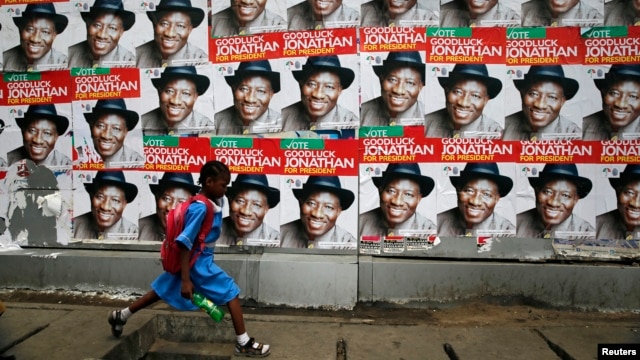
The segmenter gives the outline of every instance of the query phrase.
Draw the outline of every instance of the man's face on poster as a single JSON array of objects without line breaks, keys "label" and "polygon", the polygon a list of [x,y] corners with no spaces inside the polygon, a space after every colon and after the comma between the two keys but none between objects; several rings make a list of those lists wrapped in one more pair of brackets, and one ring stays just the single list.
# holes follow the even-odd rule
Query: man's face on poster
[{"label": "man's face on poster", "polygon": [[233,12],[237,20],[241,26],[247,25],[245,24],[254,20],[264,11],[267,1],[268,0],[231,0],[230,5]]},{"label": "man's face on poster", "polygon": [[581,1],[579,0],[548,0],[548,3],[552,13],[556,14],[560,14],[565,13],[571,9]]},{"label": "man's face on poster", "polygon": [[466,2],[469,12],[472,16],[476,16],[484,14],[490,10],[498,4],[498,0],[466,0]]},{"label": "man's face on poster", "polygon": [[526,89],[521,92],[523,113],[529,123],[535,131],[548,125],[559,116],[560,111],[565,102],[564,92],[560,84],[550,81],[543,80],[534,82]]},{"label": "man's face on poster", "polygon": [[121,17],[112,13],[102,12],[104,13],[99,13],[87,23],[87,40],[91,52],[95,59],[108,54],[117,47],[121,36],[123,35],[124,31],[123,23]]},{"label": "man's face on poster", "polygon": [[387,10],[390,16],[390,17],[394,18],[405,13],[415,6],[417,0],[385,0]]},{"label": "man's face on poster", "polygon": [[162,12],[157,14],[157,18],[154,27],[154,39],[163,58],[166,58],[176,53],[186,45],[190,34],[193,28],[189,14],[177,11],[170,12]]},{"label": "man's face on poster", "polygon": [[412,216],[413,216],[422,197],[418,183],[412,180],[403,178],[390,179],[387,184],[383,186],[379,193],[380,197],[380,207],[383,215],[391,227],[395,226],[404,222]]},{"label": "man's face on poster", "polygon": [[169,211],[176,207],[177,205],[186,201],[192,196],[192,193],[185,189],[180,187],[167,187],[163,192],[156,197],[156,214],[161,223],[163,228],[166,229],[166,224],[167,218]]},{"label": "man's face on poster", "polygon": [[159,96],[160,110],[164,119],[168,125],[174,125],[182,121],[193,112],[193,108],[198,97],[196,86],[193,81],[186,79],[175,78],[167,81],[163,88],[159,92]]},{"label": "man's face on poster", "polygon": [[29,63],[32,63],[40,59],[51,50],[52,45],[57,35],[54,21],[51,19],[43,17],[32,17],[26,19],[20,31],[20,45]]},{"label": "man's face on poster", "polygon": [[479,81],[471,79],[461,79],[452,84],[451,88],[446,90],[446,108],[450,118],[456,128],[472,123],[481,116],[484,108],[488,102],[489,98],[486,85]]},{"label": "man's face on poster", "polygon": [[269,209],[267,197],[263,192],[255,189],[248,188],[239,191],[230,202],[229,212],[229,216],[237,233],[242,236],[253,231],[261,225]]},{"label": "man's face on poster", "polygon": [[463,218],[467,225],[472,225],[479,224],[493,214],[494,209],[500,198],[499,191],[497,185],[494,181],[487,179],[479,178],[470,180],[460,189],[458,189],[458,208]]},{"label": "man's face on poster", "polygon": [[124,210],[127,204],[125,193],[121,188],[113,185],[104,185],[99,187],[91,197],[91,212],[94,219],[99,230],[103,231],[107,228],[111,227],[121,219]]},{"label": "man's face on poster", "polygon": [[421,73],[417,70],[411,67],[398,67],[391,70],[380,79],[381,89],[381,97],[387,108],[394,118],[396,114],[406,111],[417,102],[420,92],[423,88],[423,84],[421,78]]},{"label": "man's face on poster", "polygon": [[573,210],[579,199],[577,192],[577,188],[575,184],[567,180],[560,179],[550,180],[539,189],[536,194],[536,208],[546,227],[547,226],[558,225],[565,221],[571,215]]},{"label": "man's face on poster", "polygon": [[312,117],[320,117],[325,115],[331,111],[337,104],[338,99],[341,93],[342,89],[339,76],[334,73],[326,71],[319,71],[311,74],[300,86],[302,103],[308,114]]},{"label": "man's face on poster", "polygon": [[342,5],[342,0],[306,0],[310,5],[313,12],[316,16],[316,20],[320,20],[322,16],[327,16],[331,14]]},{"label": "man's face on poster", "polygon": [[614,130],[626,126],[640,116],[640,82],[631,80],[621,80],[613,83],[606,92],[602,91],[603,101],[603,111],[612,126]]},{"label": "man's face on poster", "polygon": [[240,117],[247,126],[249,122],[254,121],[264,114],[268,109],[270,101],[274,93],[270,82],[266,77],[260,76],[246,76],[237,83],[233,89],[234,105],[236,110]]},{"label": "man's face on poster", "polygon": [[123,147],[125,138],[128,133],[127,125],[125,120],[122,116],[115,114],[101,114],[91,125],[91,134],[95,150],[100,154],[103,159],[107,158],[113,155]]},{"label": "man's face on poster", "polygon": [[342,210],[339,197],[331,192],[325,191],[316,191],[310,193],[307,198],[300,202],[300,210],[301,220],[307,234],[311,240],[326,233],[335,226],[336,221]]},{"label": "man's face on poster", "polygon": [[624,222],[627,226],[630,229],[634,227],[640,226],[640,180],[633,180],[628,182],[620,188],[616,189],[617,199],[617,208]]},{"label": "man's face on poster", "polygon": [[53,121],[45,119],[35,119],[30,121],[28,125],[22,130],[23,140],[23,144],[29,159],[37,163],[46,159],[49,154],[53,151],[58,137],[58,133],[56,125]]}]

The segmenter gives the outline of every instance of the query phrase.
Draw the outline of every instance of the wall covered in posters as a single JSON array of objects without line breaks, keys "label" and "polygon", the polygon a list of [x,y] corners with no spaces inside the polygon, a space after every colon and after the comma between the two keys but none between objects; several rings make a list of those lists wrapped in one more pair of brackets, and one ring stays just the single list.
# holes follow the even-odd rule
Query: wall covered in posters
[{"label": "wall covered in posters", "polygon": [[640,254],[640,27],[634,26],[640,12],[631,1],[498,0],[481,3],[459,0],[397,2],[382,0],[232,2],[193,0],[160,0],[140,3],[129,0],[54,1],[0,0],[2,71],[0,82],[0,245],[131,248],[155,250],[164,236],[166,213],[199,190],[199,168],[210,159],[224,160],[232,172],[218,247],[265,247],[305,253],[355,253],[383,256],[427,256],[445,241],[470,240],[486,253],[486,243],[541,239],[561,255],[619,259]]}]

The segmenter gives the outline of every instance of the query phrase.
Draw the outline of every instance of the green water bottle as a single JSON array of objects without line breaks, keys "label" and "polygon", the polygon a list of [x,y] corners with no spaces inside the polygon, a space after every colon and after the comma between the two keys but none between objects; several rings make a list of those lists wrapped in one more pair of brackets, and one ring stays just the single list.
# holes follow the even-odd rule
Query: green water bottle
[{"label": "green water bottle", "polygon": [[200,293],[194,292],[192,302],[199,307],[211,317],[214,321],[219,322],[223,319],[224,315],[224,311],[213,303],[213,302]]}]

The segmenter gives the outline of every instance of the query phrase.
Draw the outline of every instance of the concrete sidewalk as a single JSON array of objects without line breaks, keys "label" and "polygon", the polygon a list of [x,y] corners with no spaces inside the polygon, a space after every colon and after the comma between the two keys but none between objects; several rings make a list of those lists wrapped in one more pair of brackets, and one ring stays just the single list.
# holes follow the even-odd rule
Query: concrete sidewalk
[{"label": "concrete sidewalk", "polygon": [[[524,326],[442,326],[418,320],[401,323],[380,322],[375,318],[246,314],[245,318],[250,335],[271,345],[272,353],[269,359],[325,359],[338,360],[381,359],[470,359],[477,360],[492,359],[596,359],[598,343],[640,343],[640,324],[635,317],[613,322],[607,316],[597,317],[586,326],[566,326],[562,324],[546,324],[542,327]],[[221,359],[233,358],[233,342],[235,338],[229,315],[220,323],[215,323],[202,312],[177,312],[161,306],[139,312],[128,320],[121,338],[113,338],[106,320],[109,307],[28,303],[7,303],[7,310],[0,320],[0,355],[9,356],[14,355],[17,360],[42,359],[56,360],[85,359]]]}]

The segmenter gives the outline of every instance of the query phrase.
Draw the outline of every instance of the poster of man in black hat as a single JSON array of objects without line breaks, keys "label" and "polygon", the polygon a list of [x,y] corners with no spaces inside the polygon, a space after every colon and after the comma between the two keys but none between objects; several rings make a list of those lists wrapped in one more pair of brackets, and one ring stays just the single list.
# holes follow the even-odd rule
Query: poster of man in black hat
[{"label": "poster of man in black hat", "polygon": [[465,164],[447,164],[446,170],[441,171],[438,180],[439,187],[438,200],[438,206],[439,212],[437,217],[438,231],[438,237],[459,237],[463,236],[472,237],[482,236],[499,237],[512,237],[516,234],[515,201],[515,191],[512,192],[515,176],[515,166],[511,163],[469,163]]},{"label": "poster of man in black hat", "polygon": [[[599,93],[599,97],[591,100],[601,99],[597,102],[601,110],[587,116],[582,120],[583,140],[615,140],[636,139],[640,138],[640,64],[615,64],[606,69],[595,69],[596,75],[592,80]],[[603,77],[597,77],[597,71],[606,72]]]},{"label": "poster of man in black hat", "polygon": [[518,198],[516,225],[518,238],[571,239],[595,239],[595,193],[591,179],[595,178],[594,165],[584,164],[550,164],[518,164],[518,171],[523,176],[519,178],[517,194]]},{"label": "poster of man in black hat", "polygon": [[133,40],[134,34],[129,31],[135,23],[134,3],[130,0],[96,0],[91,3],[84,3],[85,7],[80,8],[80,16],[70,17],[70,25],[73,29],[86,28],[86,34],[81,31],[70,32],[70,45],[68,50],[69,60],[69,68],[114,67],[135,67],[136,62],[135,58]]},{"label": "poster of man in black hat", "polygon": [[174,66],[151,71],[141,70],[142,101],[138,104],[141,110],[141,123],[142,131],[145,136],[158,136],[162,135],[181,136],[213,133],[215,127],[213,117],[213,87],[211,81],[213,68],[211,64],[201,66]]},{"label": "poster of man in black hat", "polygon": [[[215,106],[218,110],[214,116],[216,135],[251,134],[258,134],[274,132],[279,132],[282,128],[281,106],[283,100],[281,95],[281,62],[275,58],[271,60],[263,60],[247,61],[239,63],[213,64],[214,68],[220,69],[215,74],[214,81],[220,85],[216,87]],[[229,86],[223,86],[224,82]]]},{"label": "poster of man in black hat", "polygon": [[285,65],[281,76],[282,88],[287,89],[296,89],[295,94],[287,98],[287,105],[282,110],[283,131],[318,130],[335,130],[356,128],[360,125],[358,102],[358,59],[355,54],[345,55],[311,56],[304,58],[295,58],[285,59]]},{"label": "poster of man in black hat", "polygon": [[287,1],[267,0],[225,0],[211,2],[211,16],[210,21],[212,37],[222,37],[238,35],[246,35],[287,30],[286,12],[287,6]]},{"label": "poster of man in black hat", "polygon": [[424,121],[425,109],[424,89],[425,81],[425,53],[421,51],[402,51],[404,52],[370,53],[365,58],[369,60],[361,62],[362,84],[361,106],[360,113],[362,126],[422,125]]},{"label": "poster of man in black hat", "polygon": [[57,3],[42,3],[23,5],[4,5],[1,19],[3,36],[5,40],[3,56],[3,70],[7,72],[12,71],[16,72],[35,71],[60,70],[68,68],[68,57],[67,53],[69,32],[66,32],[69,22],[68,16],[70,3],[55,2]]},{"label": "poster of man in black hat", "polygon": [[138,238],[141,241],[162,241],[165,237],[167,224],[166,223],[169,211],[183,202],[187,201],[190,197],[195,195],[200,191],[200,187],[194,179],[198,179],[199,175],[186,172],[149,172],[145,171],[142,177],[143,183],[138,184],[139,193],[140,215],[138,222],[139,229]]},{"label": "poster of man in black hat", "polygon": [[573,65],[536,65],[531,67],[515,66],[509,67],[513,74],[512,81],[505,82],[505,108],[506,114],[503,140],[520,140],[524,141],[547,140],[573,140],[582,138],[582,131],[581,106],[583,105],[581,87],[582,77],[581,66]]},{"label": "poster of man in black hat", "polygon": [[228,216],[224,217],[220,236],[215,246],[243,245],[276,247],[280,246],[280,209],[278,205],[280,201],[280,190],[274,186],[270,186],[270,182],[275,185],[279,183],[279,177],[271,175],[257,174],[237,174],[228,187],[226,195],[228,202]]},{"label": "poster of man in black hat", "polygon": [[361,164],[360,206],[358,223],[360,237],[371,236],[384,237],[388,236],[425,237],[436,233],[436,202],[435,181],[430,175],[437,171],[434,165],[413,163],[393,163],[389,164]]},{"label": "poster of man in black hat", "polygon": [[640,164],[617,165],[601,165],[601,173],[607,175],[597,177],[594,184],[599,191],[598,198],[602,201],[598,201],[598,214],[596,218],[596,239],[619,240],[640,240]]},{"label": "poster of man in black hat", "polygon": [[138,240],[138,223],[139,205],[136,199],[138,195],[138,184],[142,184],[141,177],[143,173],[130,171],[124,172],[120,170],[101,170],[96,172],[92,171],[74,171],[74,183],[75,189],[73,195],[74,200],[73,209],[74,216],[73,221],[73,236],[74,241],[93,242],[130,243]]},{"label": "poster of man in black hat", "polygon": [[136,44],[135,52],[136,56],[136,68],[155,68],[171,66],[191,66],[208,64],[208,48],[207,44],[208,36],[207,24],[204,20],[207,7],[206,0],[162,0],[157,3],[149,2],[144,11],[144,15],[140,16],[141,12],[137,12],[138,16],[132,29],[133,33],[138,34],[135,38]]},{"label": "poster of man in black hat", "polygon": [[137,100],[127,99],[103,99],[96,102],[84,101],[77,101],[73,103],[74,124],[74,145],[78,160],[74,168],[82,170],[87,169],[105,168],[109,169],[128,168],[143,168],[144,164],[142,133],[138,113],[135,109]]},{"label": "poster of man in black hat", "polygon": [[[357,177],[351,176],[315,175],[307,176],[281,176],[282,202],[288,206],[282,207],[280,232],[282,248],[335,249],[355,250],[357,246],[356,236],[357,212],[356,194],[358,186]],[[289,209],[297,209],[300,211],[293,211]]]},{"label": "poster of man in black hat", "polygon": [[452,138],[470,138],[501,139],[504,127],[504,98],[502,94],[504,66],[495,64],[434,64],[429,66],[438,70],[431,71],[427,79],[426,97],[432,100],[426,102],[427,112],[424,123],[426,137]]}]

